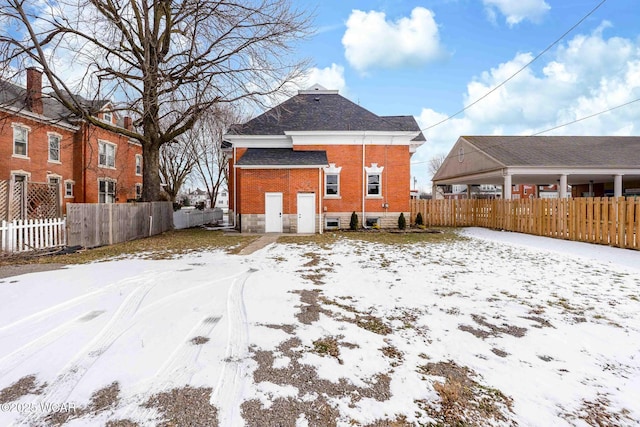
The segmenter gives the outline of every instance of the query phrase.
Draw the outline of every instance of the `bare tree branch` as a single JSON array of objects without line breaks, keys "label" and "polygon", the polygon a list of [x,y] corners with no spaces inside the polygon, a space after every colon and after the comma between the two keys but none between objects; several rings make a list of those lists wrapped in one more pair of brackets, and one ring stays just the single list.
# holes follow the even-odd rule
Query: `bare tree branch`
[{"label": "bare tree branch", "polygon": [[[21,0],[0,0],[0,70],[19,70],[31,65],[41,68],[55,97],[75,116],[92,124],[124,135],[141,143],[143,148],[143,200],[158,200],[160,196],[160,147],[176,140],[195,126],[199,119],[222,105],[244,100],[261,103],[266,97],[279,95],[287,83],[300,75],[307,62],[293,58],[293,45],[311,32],[310,13],[294,8],[294,0],[67,0],[32,2]],[[114,97],[114,109],[132,117],[135,125],[133,129],[126,129],[106,123],[96,116],[96,101]]]}]

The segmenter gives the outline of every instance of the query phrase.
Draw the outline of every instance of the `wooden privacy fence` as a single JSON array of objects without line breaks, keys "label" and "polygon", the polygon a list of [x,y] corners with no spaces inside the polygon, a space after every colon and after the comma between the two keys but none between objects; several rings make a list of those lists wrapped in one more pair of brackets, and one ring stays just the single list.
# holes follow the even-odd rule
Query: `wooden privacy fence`
[{"label": "wooden privacy fence", "polygon": [[415,223],[416,216],[419,211],[426,226],[473,226],[504,230],[577,241],[609,245],[623,248],[640,249],[640,198],[627,197],[614,198],[527,199],[515,200],[488,200],[476,199],[454,200],[411,200],[411,222]]},{"label": "wooden privacy fence", "polygon": [[0,242],[2,251],[7,252],[21,252],[59,247],[66,245],[65,230],[65,218],[47,218],[45,219],[16,220],[11,222],[3,220],[0,226]]},{"label": "wooden privacy fence", "polygon": [[171,202],[140,202],[142,203],[110,204],[90,204],[70,203],[66,204],[67,212],[67,224],[68,230],[67,237],[68,245],[73,246],[94,247],[113,244],[159,234],[173,228],[173,208]]}]

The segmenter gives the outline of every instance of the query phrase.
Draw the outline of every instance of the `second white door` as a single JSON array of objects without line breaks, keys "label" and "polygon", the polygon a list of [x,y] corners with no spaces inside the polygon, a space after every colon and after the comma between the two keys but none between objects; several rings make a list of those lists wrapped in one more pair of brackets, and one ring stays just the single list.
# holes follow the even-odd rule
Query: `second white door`
[{"label": "second white door", "polygon": [[297,225],[297,233],[315,233],[315,193],[298,193],[297,198],[297,212],[298,216]]}]

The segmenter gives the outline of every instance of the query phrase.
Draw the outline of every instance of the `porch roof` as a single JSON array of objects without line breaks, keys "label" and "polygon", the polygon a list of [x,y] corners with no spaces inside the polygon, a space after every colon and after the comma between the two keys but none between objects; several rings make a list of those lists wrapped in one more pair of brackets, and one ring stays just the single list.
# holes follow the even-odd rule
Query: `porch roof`
[{"label": "porch roof", "polygon": [[290,148],[249,148],[237,162],[237,166],[242,168],[275,167],[289,168],[294,167],[321,167],[328,166],[328,161],[326,151],[322,150],[294,150]]}]

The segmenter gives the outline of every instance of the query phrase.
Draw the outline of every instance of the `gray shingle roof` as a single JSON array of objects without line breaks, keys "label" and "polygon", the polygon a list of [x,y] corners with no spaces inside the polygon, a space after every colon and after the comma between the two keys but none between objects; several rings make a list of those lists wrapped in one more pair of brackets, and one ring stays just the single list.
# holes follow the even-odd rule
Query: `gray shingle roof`
[{"label": "gray shingle roof", "polygon": [[239,160],[237,166],[328,166],[328,161],[326,151],[312,150],[314,151],[302,151],[285,148],[249,148]]},{"label": "gray shingle roof", "polygon": [[[26,102],[26,89],[22,87],[9,82],[0,80],[0,105],[5,105],[10,106],[19,110],[29,111]],[[73,123],[77,116],[70,112],[56,97],[51,94],[42,93],[43,111],[43,116],[55,121],[64,121],[68,123]],[[95,114],[110,101],[106,100],[89,100],[81,96],[76,95],[79,102],[88,107]]]},{"label": "gray shingle roof", "polygon": [[413,116],[401,116],[381,117],[367,110],[336,93],[310,93],[306,92],[295,96],[242,125],[235,125],[229,130],[229,134],[250,135],[282,135],[287,131],[421,131]]},{"label": "gray shingle roof", "polygon": [[640,137],[636,136],[623,137],[617,136],[463,136],[462,138],[506,166],[573,166],[596,167],[610,166],[615,167],[640,167]]}]

